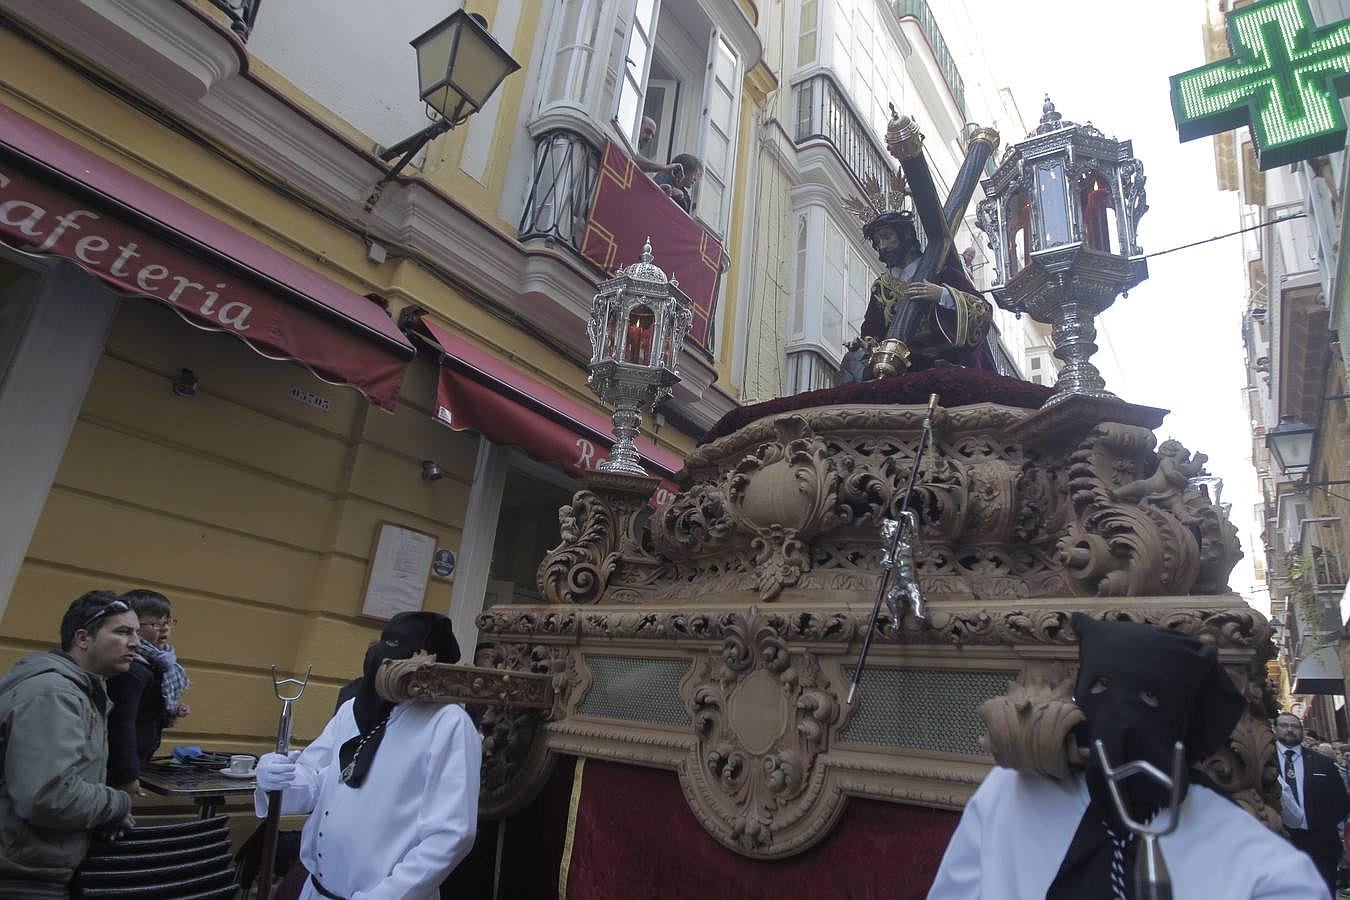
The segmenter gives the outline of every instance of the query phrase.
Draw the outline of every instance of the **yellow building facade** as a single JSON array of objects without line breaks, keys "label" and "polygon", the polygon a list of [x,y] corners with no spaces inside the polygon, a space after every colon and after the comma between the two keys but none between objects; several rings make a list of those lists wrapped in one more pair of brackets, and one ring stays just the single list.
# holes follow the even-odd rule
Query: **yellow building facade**
[{"label": "yellow building facade", "polygon": [[[90,589],[154,588],[170,597],[180,624],[172,639],[191,677],[191,716],[165,735],[165,743],[260,751],[272,741],[277,710],[268,670],[314,670],[314,684],[296,711],[296,738],[316,736],[382,620],[367,603],[382,527],[395,525],[456,559],[451,575],[427,574],[420,607],[450,613],[468,657],[477,613],[487,604],[533,599],[536,562],[558,539],[557,507],[581,484],[575,475],[604,456],[606,411],[587,389],[585,320],[600,273],[567,237],[586,211],[556,209],[563,197],[587,199],[587,168],[548,169],[549,148],[582,146],[593,167],[605,141],[634,142],[638,123],[630,93],[668,90],[657,111],[668,151],[696,144],[708,167],[694,217],[724,244],[728,260],[704,347],[686,347],[680,390],[640,442],[651,472],[669,477],[702,431],[735,406],[743,284],[741,241],[752,228],[745,200],[752,127],[777,78],[763,63],[758,4],[688,0],[473,4],[521,67],[476,117],[432,143],[369,203],[388,167],[377,153],[408,134],[423,114],[408,42],[448,13],[445,2],[400,4],[398,17],[358,4],[244,4],[257,18],[236,24],[211,2],[147,0],[64,9],[18,0],[0,18],[0,116],[9,124],[0,142],[0,222],[0,410],[0,496],[8,513],[0,532],[0,665],[52,645],[68,601]],[[224,315],[225,295],[186,314],[167,289],[210,291],[212,273],[269,296],[301,348],[308,326],[339,331],[354,353],[279,353],[236,329],[203,327],[201,307]],[[445,368],[499,399],[503,422],[517,415],[576,440],[576,460],[521,427],[509,443],[447,426],[438,383]],[[190,279],[141,260],[130,291],[116,277],[114,221],[124,243],[161,242],[194,264]],[[358,359],[365,348],[404,370],[396,399],[359,384]],[[57,241],[55,208],[16,190],[26,184],[92,212]],[[455,348],[431,346],[418,319],[454,336]],[[629,59],[644,39],[650,51],[636,80]],[[539,227],[543,195],[552,198],[552,229]],[[130,196],[155,197],[155,207],[131,208]]]}]

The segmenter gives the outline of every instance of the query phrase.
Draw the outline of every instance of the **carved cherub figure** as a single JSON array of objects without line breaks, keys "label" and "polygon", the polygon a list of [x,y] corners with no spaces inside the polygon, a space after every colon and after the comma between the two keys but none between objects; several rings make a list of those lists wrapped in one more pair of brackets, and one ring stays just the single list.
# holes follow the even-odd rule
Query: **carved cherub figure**
[{"label": "carved cherub figure", "polygon": [[1170,438],[1157,448],[1158,466],[1152,475],[1112,490],[1112,497],[1119,501],[1150,502],[1162,507],[1183,522],[1190,522],[1195,518],[1186,509],[1183,496],[1188,480],[1203,473],[1208,457],[1203,453],[1192,454],[1178,441]]}]

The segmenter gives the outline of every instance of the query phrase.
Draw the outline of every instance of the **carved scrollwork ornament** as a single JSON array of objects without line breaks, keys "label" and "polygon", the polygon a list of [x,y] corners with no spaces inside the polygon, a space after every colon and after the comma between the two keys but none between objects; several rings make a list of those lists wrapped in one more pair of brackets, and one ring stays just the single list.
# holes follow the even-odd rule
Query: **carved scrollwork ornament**
[{"label": "carved scrollwork ornament", "polygon": [[1071,455],[1068,476],[1069,498],[1077,515],[1059,542],[1058,557],[1068,573],[1071,585],[1081,594],[1103,596],[1180,595],[1201,591],[1226,591],[1228,573],[1242,554],[1233,531],[1219,523],[1227,519],[1205,499],[1185,495],[1188,480],[1203,470],[1205,455],[1192,456],[1179,442],[1168,440],[1153,454],[1154,434],[1146,428],[1116,424],[1098,425]]},{"label": "carved scrollwork ornament", "polygon": [[841,718],[836,692],[812,654],[791,651],[783,629],[787,622],[752,607],[748,615],[730,614],[721,619],[722,642],[699,663],[686,685],[697,744],[695,754],[682,771],[682,781],[696,813],[719,839],[736,849],[758,857],[771,857],[790,851],[793,842],[780,843],[780,835],[807,815],[820,815],[816,805],[823,769],[815,765],[818,755],[827,750]]}]

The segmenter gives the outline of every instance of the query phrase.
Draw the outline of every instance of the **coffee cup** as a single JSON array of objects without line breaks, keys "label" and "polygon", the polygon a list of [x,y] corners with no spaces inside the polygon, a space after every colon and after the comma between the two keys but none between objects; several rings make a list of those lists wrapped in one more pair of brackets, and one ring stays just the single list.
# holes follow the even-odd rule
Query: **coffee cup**
[{"label": "coffee cup", "polygon": [[251,755],[231,755],[229,762],[229,770],[232,774],[247,775],[253,773],[255,762],[255,757]]}]

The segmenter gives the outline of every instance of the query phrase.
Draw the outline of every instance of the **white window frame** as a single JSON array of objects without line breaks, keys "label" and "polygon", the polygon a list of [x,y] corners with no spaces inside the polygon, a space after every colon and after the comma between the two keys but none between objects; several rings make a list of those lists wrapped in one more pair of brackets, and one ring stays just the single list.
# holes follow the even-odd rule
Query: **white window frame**
[{"label": "white window frame", "polygon": [[[704,76],[704,85],[699,147],[699,157],[704,166],[704,173],[699,185],[697,215],[717,234],[725,238],[729,230],[738,146],[741,86],[743,79],[743,63],[735,47],[720,28],[713,26],[708,39],[708,56]],[[728,95],[726,125],[714,121],[712,110],[715,93],[724,86]],[[722,173],[716,172],[710,154],[715,134],[725,140],[726,147]],[[723,47],[730,58],[729,84],[722,86],[717,74],[718,50]],[[707,209],[707,192],[703,187],[710,179],[721,187],[713,209]]]},{"label": "white window frame", "polygon": [[[858,230],[850,220],[813,201],[796,211],[795,220],[798,224],[793,236],[794,261],[791,294],[794,314],[789,323],[790,333],[787,350],[814,349],[837,366],[842,362],[844,343],[856,336],[866,310],[871,284],[880,271],[874,252],[854,233]],[[836,292],[842,316],[841,341],[826,338],[824,325],[826,292]],[[832,274],[839,281],[834,288],[826,283],[831,276],[826,258],[826,243],[832,231],[839,238],[842,254],[842,270]],[[799,299],[804,303],[799,329],[795,313]],[[803,232],[806,240],[806,251],[802,252],[800,243]],[[855,287],[851,282],[855,276],[862,282]],[[855,259],[859,264],[851,267],[850,259]]]},{"label": "white window frame", "polygon": [[[619,133],[625,137],[631,146],[636,146],[638,132],[644,108],[644,99],[656,44],[656,29],[660,20],[661,0],[636,0],[617,62],[619,71],[614,96],[614,111],[613,120]],[[651,3],[646,22],[642,21],[643,3]],[[640,42],[640,59],[633,59],[634,42]],[[632,110],[626,115],[623,107],[631,96]]]},{"label": "white window frame", "polygon": [[[602,74],[605,64],[605,48],[608,26],[615,14],[616,0],[563,0],[556,10],[540,75],[539,110],[541,114],[552,110],[567,109],[589,112],[595,107],[603,80]],[[573,3],[581,10],[577,22],[591,22],[590,34],[569,35],[564,33],[568,17],[567,12]],[[560,58],[570,50],[573,54],[567,58],[565,71],[560,71]],[[562,92],[554,89],[560,80],[567,82]],[[586,58],[590,65],[584,68],[577,63],[580,58]],[[588,21],[587,14],[595,16]]]},{"label": "white window frame", "polygon": [[[795,69],[803,69],[814,65],[820,57],[821,49],[820,7],[822,2],[829,2],[829,0],[800,0],[797,10],[796,31],[797,40],[794,46]],[[804,42],[809,38],[812,42],[812,52],[805,58],[802,51]],[[808,23],[808,8],[813,8],[809,15]]]}]

